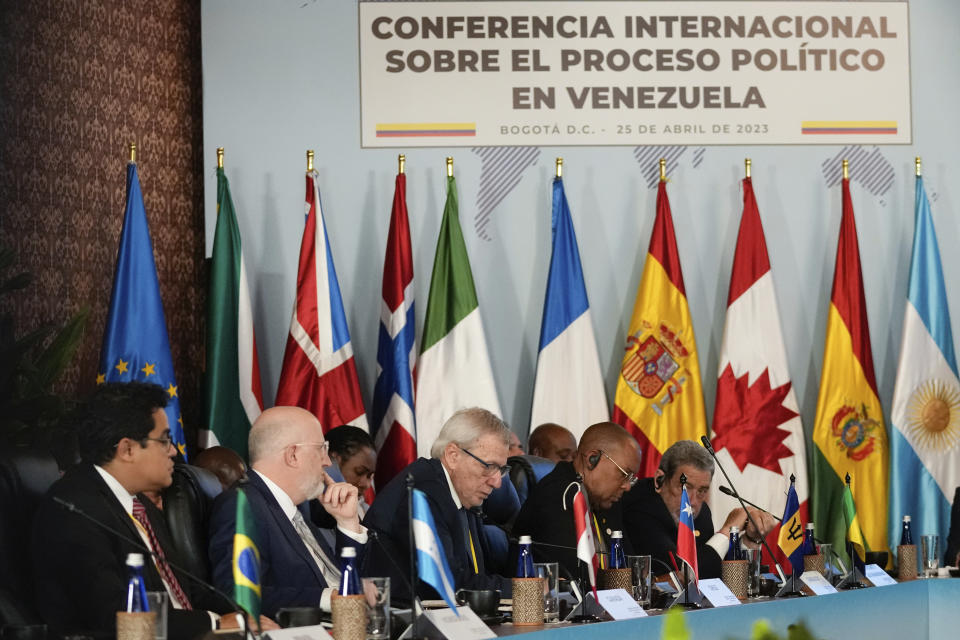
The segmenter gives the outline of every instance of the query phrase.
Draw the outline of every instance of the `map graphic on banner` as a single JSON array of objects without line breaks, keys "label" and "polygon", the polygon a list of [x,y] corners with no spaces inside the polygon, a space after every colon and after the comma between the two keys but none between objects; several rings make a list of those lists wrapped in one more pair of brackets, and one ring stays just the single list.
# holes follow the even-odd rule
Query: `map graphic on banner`
[{"label": "map graphic on banner", "polygon": [[542,2],[359,2],[361,137],[362,147],[601,145],[806,144],[910,144],[912,132],[907,2],[551,2],[547,13]]}]

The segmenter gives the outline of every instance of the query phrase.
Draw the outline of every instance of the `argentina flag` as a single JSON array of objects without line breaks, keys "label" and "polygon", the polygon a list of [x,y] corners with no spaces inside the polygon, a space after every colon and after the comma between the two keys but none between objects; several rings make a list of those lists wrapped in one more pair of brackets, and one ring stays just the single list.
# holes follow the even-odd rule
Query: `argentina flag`
[{"label": "argentina flag", "polygon": [[413,530],[416,552],[418,577],[436,590],[451,609],[458,614],[453,576],[447,563],[445,553],[436,531],[434,520],[425,495],[421,490],[412,489],[413,509]]},{"label": "argentina flag", "polygon": [[960,389],[943,272],[929,203],[924,188],[922,176],[916,177],[915,226],[907,299],[891,417],[890,514],[889,521],[891,546],[898,541],[902,515],[911,515],[915,531],[938,534],[944,539],[949,528],[950,504],[954,490],[960,483],[960,458],[958,454],[960,439]]}]

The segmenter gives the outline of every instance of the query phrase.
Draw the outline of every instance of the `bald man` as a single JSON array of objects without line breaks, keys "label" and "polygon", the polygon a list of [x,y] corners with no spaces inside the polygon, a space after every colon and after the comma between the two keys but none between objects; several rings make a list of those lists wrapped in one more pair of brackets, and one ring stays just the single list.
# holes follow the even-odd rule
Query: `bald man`
[{"label": "bald man", "polygon": [[555,423],[544,423],[537,427],[531,434],[528,441],[528,450],[530,454],[558,462],[563,461],[572,462],[577,449],[577,441],[575,437],[569,430]]},{"label": "bald man", "polygon": [[[572,509],[574,490],[567,491],[567,487],[580,477],[596,519],[595,526],[599,551],[607,551],[612,530],[623,530],[620,498],[636,483],[636,473],[640,467],[640,452],[637,442],[621,426],[608,422],[594,424],[584,432],[572,462],[562,461],[533,488],[516,521],[512,531],[513,536],[530,535],[533,539],[535,560],[543,562],[558,562],[571,575],[578,576],[578,563],[575,549],[577,542]],[[601,556],[604,568],[606,556]]]},{"label": "bald man", "polygon": [[[339,583],[339,553],[343,546],[354,546],[361,556],[367,539],[366,529],[360,525],[358,514],[358,490],[354,485],[333,482],[323,469],[331,463],[321,425],[311,413],[296,407],[275,407],[263,412],[252,427],[249,436],[250,470],[247,483],[240,483],[216,499],[211,516],[209,551],[215,584],[224,592],[233,593],[234,586],[232,564],[237,492],[244,490],[256,524],[261,565],[262,612],[273,618],[279,608],[292,606],[314,606],[329,611],[331,595]],[[336,522],[336,549],[331,547],[310,520],[308,502],[316,497]]]}]

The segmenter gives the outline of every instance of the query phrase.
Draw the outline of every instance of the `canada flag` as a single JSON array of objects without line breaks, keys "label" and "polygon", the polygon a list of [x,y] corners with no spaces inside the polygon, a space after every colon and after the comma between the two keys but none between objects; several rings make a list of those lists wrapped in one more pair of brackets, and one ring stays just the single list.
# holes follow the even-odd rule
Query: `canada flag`
[{"label": "canada flag", "polygon": [[[790,379],[767,248],[751,179],[743,179],[744,206],[733,264],[721,353],[712,430],[712,443],[718,457],[737,488],[745,492],[745,497],[772,513],[782,512],[791,473],[795,475],[801,522],[808,522],[807,507],[808,485],[804,436],[796,398]],[[731,509],[740,505],[736,500],[719,492],[720,483],[715,477],[710,501],[715,527],[720,528]],[[787,561],[777,545],[778,530],[774,529],[767,537],[781,562]]]}]

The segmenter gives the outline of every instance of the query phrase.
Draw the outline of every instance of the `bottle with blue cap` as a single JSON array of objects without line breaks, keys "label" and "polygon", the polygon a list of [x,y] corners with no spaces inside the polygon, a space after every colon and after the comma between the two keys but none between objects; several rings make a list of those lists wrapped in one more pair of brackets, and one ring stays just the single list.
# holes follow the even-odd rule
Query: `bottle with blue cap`
[{"label": "bottle with blue cap", "polygon": [[532,550],[532,537],[528,535],[524,535],[519,537],[519,548],[516,575],[517,578],[532,578],[537,577],[534,571],[533,555]]},{"label": "bottle with blue cap", "polygon": [[616,530],[611,533],[610,550],[610,568],[617,569],[627,568],[626,560],[622,542],[623,536],[622,531]]},{"label": "bottle with blue cap", "polygon": [[128,582],[127,586],[125,612],[145,612],[149,611],[149,606],[147,598],[145,585],[142,572],[144,563],[143,555],[139,553],[129,553],[126,559],[126,563],[128,575]]},{"label": "bottle with blue cap", "polygon": [[361,595],[360,581],[356,565],[356,561],[357,553],[355,548],[351,546],[344,546],[341,551],[341,579],[338,591],[339,595],[343,596],[354,595]]}]

